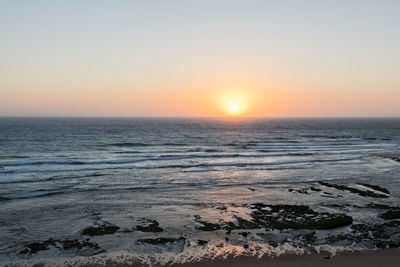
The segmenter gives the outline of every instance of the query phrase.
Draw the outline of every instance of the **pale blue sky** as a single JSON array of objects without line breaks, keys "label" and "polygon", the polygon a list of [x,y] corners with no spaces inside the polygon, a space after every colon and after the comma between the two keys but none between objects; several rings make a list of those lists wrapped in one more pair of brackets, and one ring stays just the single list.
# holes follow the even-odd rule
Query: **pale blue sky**
[{"label": "pale blue sky", "polygon": [[[185,1],[36,1],[0,0],[0,115],[66,115],[155,116],[159,115],[182,116],[208,116],[217,115],[215,110],[205,107],[208,101],[188,109],[185,103],[209,97],[217,87],[236,84],[265,98],[269,94],[278,102],[287,96],[296,108],[282,108],[285,104],[274,103],[270,109],[253,111],[255,116],[400,116],[400,9],[400,1]],[[179,100],[184,91],[186,100]],[[151,97],[159,99],[153,103]],[[129,103],[122,101],[129,98]]]}]

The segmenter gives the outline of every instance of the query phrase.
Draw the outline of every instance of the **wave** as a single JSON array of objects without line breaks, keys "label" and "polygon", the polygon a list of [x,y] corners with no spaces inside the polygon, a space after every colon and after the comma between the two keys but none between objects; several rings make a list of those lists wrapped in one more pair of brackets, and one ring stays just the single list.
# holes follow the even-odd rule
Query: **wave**
[{"label": "wave", "polygon": [[144,151],[116,151],[112,153],[116,154],[137,154],[144,153]]},{"label": "wave", "polygon": [[149,144],[143,143],[127,142],[118,142],[116,143],[106,144],[106,146],[124,147],[139,147],[150,146]]},{"label": "wave", "polygon": [[35,191],[17,195],[5,196],[0,196],[0,202],[4,201],[8,201],[22,199],[28,199],[44,197],[63,194],[90,192],[96,191],[97,192],[109,192],[107,193],[118,191],[118,192],[131,191],[163,190],[176,190],[179,186],[179,191],[190,190],[204,186],[210,186],[210,182],[214,187],[257,186],[263,186],[268,185],[273,186],[293,184],[309,184],[318,182],[317,180],[309,181],[274,181],[252,182],[244,182],[232,183],[223,181],[217,182],[212,182],[208,180],[204,182],[174,182],[166,184],[160,181],[159,183],[154,183],[147,185],[140,185],[136,186],[129,184],[120,184],[116,187],[113,185],[104,185],[99,187],[87,189],[82,189],[74,190],[69,187],[67,188],[71,190],[61,190],[61,188],[55,191],[48,191],[41,189]]},{"label": "wave", "polygon": [[36,165],[53,164],[74,165],[80,165],[87,164],[83,161],[75,160],[76,159],[58,158],[50,157],[48,158],[44,157],[42,158],[26,158],[21,160],[11,161],[5,161],[1,163],[1,166],[6,167],[14,166],[29,165]]},{"label": "wave", "polygon": [[33,183],[48,182],[52,182],[57,180],[72,179],[78,179],[92,177],[106,176],[111,174],[103,173],[91,173],[93,174],[82,175],[68,176],[70,175],[64,176],[52,176],[47,178],[35,179],[28,179],[10,180],[6,180],[0,181],[0,184],[7,184],[26,183]]},{"label": "wave", "polygon": [[232,143],[221,145],[224,146],[229,146],[237,148],[251,149],[255,148],[256,149],[264,148],[265,149],[284,149],[293,150],[308,149],[306,150],[315,149],[326,149],[337,148],[335,149],[341,148],[345,149],[362,148],[362,149],[369,148],[380,148],[383,146],[387,147],[391,144],[384,143],[380,144],[374,143],[358,143],[350,142],[342,143],[344,142],[322,143],[286,143],[288,142],[283,143],[279,142],[280,143],[270,143],[265,142],[261,143]]},{"label": "wave", "polygon": [[25,199],[41,197],[54,195],[58,194],[62,194],[65,192],[61,191],[58,191],[54,192],[35,192],[21,195],[17,195],[4,197],[0,197],[0,201],[1,200],[5,201],[8,200]]},{"label": "wave", "polygon": [[330,159],[323,159],[303,160],[286,160],[270,162],[258,162],[238,163],[215,163],[201,164],[198,166],[207,166],[205,167],[212,166],[258,166],[279,165],[293,164],[304,163],[325,162],[333,162],[342,161],[357,160],[361,158],[362,157],[352,157],[354,158],[350,158]]},{"label": "wave", "polygon": [[159,144],[155,144],[154,146],[187,146],[190,144],[184,143],[163,143]]},{"label": "wave", "polygon": [[[71,159],[61,158],[45,159],[47,158],[32,158],[25,160],[13,161],[3,162],[2,165],[4,167],[26,166],[47,165],[53,164],[54,165],[89,165],[112,164],[119,164],[134,163],[143,161],[148,159],[142,158],[125,158],[119,159],[101,160],[97,160],[87,161]],[[0,173],[6,173],[7,170],[3,171],[0,171]]]},{"label": "wave", "polygon": [[281,160],[269,162],[230,162],[212,163],[190,164],[176,164],[158,165],[136,166],[116,166],[114,167],[108,166],[101,168],[87,168],[65,169],[52,169],[54,168],[46,169],[32,169],[14,170],[10,170],[1,173],[61,173],[63,172],[68,173],[72,172],[95,171],[118,170],[141,169],[173,169],[180,168],[184,169],[191,168],[195,168],[226,167],[236,167],[259,166],[271,166],[286,165],[306,163],[325,162],[348,161],[354,160],[358,160],[362,158],[360,155],[356,157],[347,158],[329,159],[317,159],[295,160]]},{"label": "wave", "polygon": [[352,135],[339,135],[335,136],[331,135],[316,135],[308,134],[299,135],[302,136],[300,137],[313,138],[318,138],[335,139],[350,139],[359,140],[359,138],[351,136]]},{"label": "wave", "polygon": [[102,145],[103,146],[123,147],[144,147],[155,146],[153,147],[162,146],[187,146],[190,144],[184,143],[178,143],[169,142],[165,143],[153,144],[137,142],[116,142],[118,143],[113,143]]},{"label": "wave", "polygon": [[[237,153],[229,154],[220,154],[204,153],[206,154],[182,155],[162,155],[157,157],[137,158],[127,158],[96,161],[89,161],[85,162],[81,161],[77,164],[75,164],[76,161],[70,159],[66,161],[58,160],[51,161],[47,160],[43,161],[12,162],[6,166],[23,166],[49,164],[50,161],[57,166],[51,166],[47,168],[42,167],[38,168],[6,169],[0,170],[0,174],[21,173],[41,173],[64,172],[97,171],[121,169],[133,169],[148,168],[141,166],[123,166],[129,164],[149,162],[168,161],[191,159],[206,159],[217,158],[221,159],[226,158],[264,158],[282,156],[312,156],[306,153],[281,153],[241,154]],[[236,165],[245,166],[270,165],[283,164],[289,164],[305,162],[323,162],[336,161],[336,159],[296,159],[292,160],[284,160],[272,162],[257,162],[235,163]],[[203,166],[218,166],[223,163],[202,163],[200,164],[178,164],[160,165],[151,165],[151,168],[183,168]],[[59,169],[58,165],[87,165],[83,168]],[[103,167],[88,167],[91,165],[106,165]],[[229,164],[227,165],[221,165],[222,166],[230,166]]]},{"label": "wave", "polygon": [[192,164],[184,165],[186,164],[169,165],[157,166],[137,167],[140,168],[183,168],[206,167],[236,167],[257,166],[261,166],[282,165],[295,164],[304,163],[327,162],[331,162],[350,161],[362,159],[361,155],[356,157],[341,158],[331,159],[319,159],[297,160],[283,160],[268,162],[230,162],[212,163]]}]

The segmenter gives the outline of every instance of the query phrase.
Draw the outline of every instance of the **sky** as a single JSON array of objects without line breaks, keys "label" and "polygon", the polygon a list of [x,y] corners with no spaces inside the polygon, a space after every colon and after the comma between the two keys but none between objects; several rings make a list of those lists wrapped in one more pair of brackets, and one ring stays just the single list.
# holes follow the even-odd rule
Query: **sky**
[{"label": "sky", "polygon": [[136,1],[73,1],[41,1],[0,0],[0,116],[96,116],[215,117],[236,115],[254,117],[400,117],[400,1],[352,1],[348,0],[327,1],[323,0],[313,1],[202,0]]}]

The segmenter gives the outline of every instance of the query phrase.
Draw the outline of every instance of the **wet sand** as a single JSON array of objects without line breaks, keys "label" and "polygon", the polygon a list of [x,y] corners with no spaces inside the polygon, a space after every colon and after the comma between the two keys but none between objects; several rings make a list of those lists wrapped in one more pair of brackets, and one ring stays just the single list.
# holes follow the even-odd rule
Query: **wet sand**
[{"label": "wet sand", "polygon": [[250,266],[255,267],[259,266],[286,267],[300,267],[335,266],[370,267],[374,266],[387,267],[396,267],[400,266],[400,248],[394,248],[392,249],[386,249],[373,251],[359,252],[352,253],[348,252],[341,253],[330,259],[320,254],[303,255],[301,256],[293,255],[283,256],[276,258],[270,258],[266,257],[259,259],[251,257],[230,258],[225,260],[208,261],[197,263],[172,265],[175,267],[199,267],[201,266],[206,267],[210,266],[215,267],[226,266],[241,267]]}]

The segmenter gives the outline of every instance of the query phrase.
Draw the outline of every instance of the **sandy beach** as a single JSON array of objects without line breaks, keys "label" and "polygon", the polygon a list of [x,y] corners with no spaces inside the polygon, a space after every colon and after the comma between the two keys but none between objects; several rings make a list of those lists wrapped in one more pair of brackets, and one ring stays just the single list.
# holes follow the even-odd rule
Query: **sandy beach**
[{"label": "sandy beach", "polygon": [[325,257],[320,254],[303,255],[299,256],[291,255],[274,258],[265,257],[260,259],[257,259],[253,257],[248,257],[232,258],[224,260],[220,260],[196,263],[172,265],[175,267],[207,267],[211,266],[216,267],[229,266],[240,267],[251,266],[255,267],[260,266],[283,267],[291,267],[298,266],[296,267],[337,266],[350,266],[354,267],[359,266],[368,267],[376,266],[395,267],[399,266],[400,260],[400,249],[396,248],[388,249],[360,252],[344,252],[339,254],[332,258]]}]

